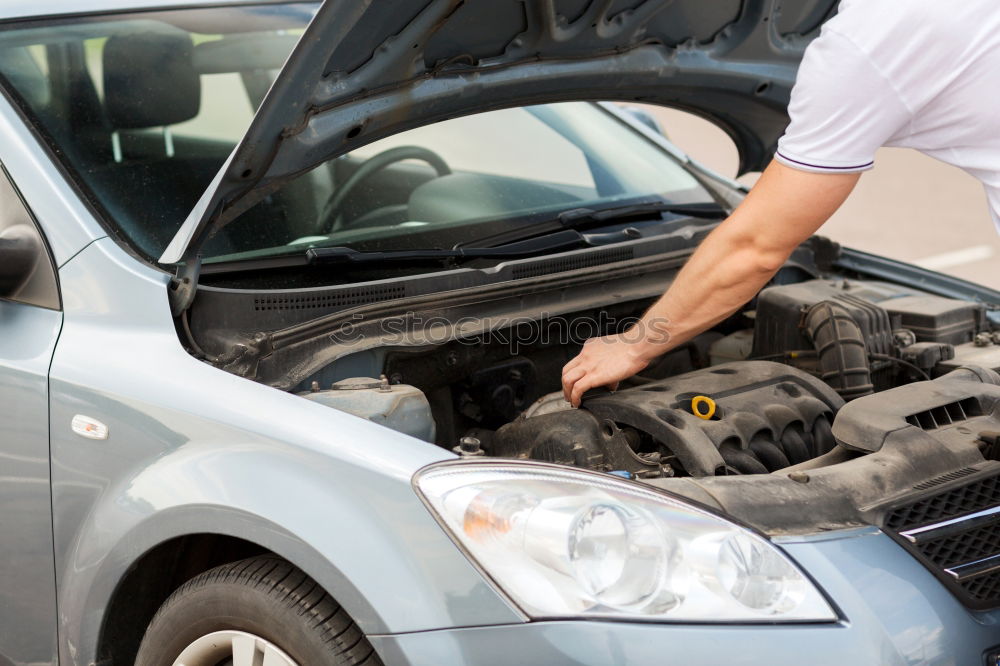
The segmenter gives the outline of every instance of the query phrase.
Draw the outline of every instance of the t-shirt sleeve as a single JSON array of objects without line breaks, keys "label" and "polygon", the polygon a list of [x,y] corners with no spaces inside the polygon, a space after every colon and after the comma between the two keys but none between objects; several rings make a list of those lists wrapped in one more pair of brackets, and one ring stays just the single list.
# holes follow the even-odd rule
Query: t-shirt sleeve
[{"label": "t-shirt sleeve", "polygon": [[863,171],[873,167],[875,152],[895,134],[908,126],[912,114],[888,79],[877,68],[866,53],[845,36],[833,30],[824,29],[823,33],[806,49],[792,93],[789,108],[790,123],[784,135],[779,141],[776,159],[787,166],[812,172],[839,173]]}]

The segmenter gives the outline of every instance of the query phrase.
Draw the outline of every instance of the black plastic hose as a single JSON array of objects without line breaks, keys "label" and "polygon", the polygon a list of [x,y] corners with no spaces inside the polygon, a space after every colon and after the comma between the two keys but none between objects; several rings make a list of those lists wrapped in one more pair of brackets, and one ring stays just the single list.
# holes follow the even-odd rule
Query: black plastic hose
[{"label": "black plastic hose", "polygon": [[804,327],[817,352],[820,376],[846,400],[852,399],[873,393],[873,387],[867,349],[861,329],[844,307],[832,301],[822,301],[810,307],[805,315]]}]

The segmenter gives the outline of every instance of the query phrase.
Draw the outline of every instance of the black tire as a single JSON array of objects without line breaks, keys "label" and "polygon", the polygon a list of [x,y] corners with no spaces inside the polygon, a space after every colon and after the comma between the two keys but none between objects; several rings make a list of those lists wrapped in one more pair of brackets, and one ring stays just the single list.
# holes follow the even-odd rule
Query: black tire
[{"label": "black tire", "polygon": [[160,608],[148,626],[135,662],[136,666],[172,666],[176,657],[189,645],[202,636],[218,631],[231,630],[247,632],[273,643],[301,666],[381,666],[381,661],[360,629],[346,613],[315,581],[283,559],[272,556],[258,556],[218,567],[193,578],[174,592]]}]

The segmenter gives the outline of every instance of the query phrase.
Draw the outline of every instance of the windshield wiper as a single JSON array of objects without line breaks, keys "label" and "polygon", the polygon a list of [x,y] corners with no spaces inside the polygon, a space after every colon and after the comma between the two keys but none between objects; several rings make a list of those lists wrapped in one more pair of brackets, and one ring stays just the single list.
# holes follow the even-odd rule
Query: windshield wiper
[{"label": "windshield wiper", "polygon": [[443,262],[479,258],[519,258],[575,248],[605,245],[642,237],[635,228],[627,228],[608,233],[581,233],[578,229],[601,226],[635,217],[640,218],[663,212],[706,219],[723,219],[728,212],[715,203],[675,204],[660,201],[601,209],[579,208],[566,211],[557,216],[471,241],[457,244],[450,249],[431,248],[406,250],[366,251],[343,246],[315,247],[289,254],[214,262],[204,265],[202,273],[232,273],[295,266],[328,264],[397,263],[439,260]]},{"label": "windshield wiper", "polygon": [[[308,249],[305,253],[309,264],[344,263],[389,263],[414,261],[489,258],[519,258],[595,244],[576,231],[567,229],[554,233],[512,243],[490,247],[458,247],[451,249],[429,249],[370,251],[357,250],[349,247],[320,247]],[[628,238],[627,234],[622,234],[621,240]]]},{"label": "windshield wiper", "polygon": [[718,204],[713,202],[681,204],[657,201],[594,209],[584,207],[564,211],[555,217],[515,227],[498,233],[457,244],[455,249],[467,246],[488,247],[567,229],[581,229],[625,221],[629,219],[647,217],[657,214],[668,213],[691,217],[710,219],[724,219],[729,213]]}]

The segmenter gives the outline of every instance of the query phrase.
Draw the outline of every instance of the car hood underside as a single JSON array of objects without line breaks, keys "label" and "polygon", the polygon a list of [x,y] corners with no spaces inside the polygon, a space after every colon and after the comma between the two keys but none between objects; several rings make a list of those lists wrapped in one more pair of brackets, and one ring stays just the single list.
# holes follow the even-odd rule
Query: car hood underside
[{"label": "car hood underside", "polygon": [[246,134],[161,257],[161,263],[176,264],[194,256],[205,239],[293,177],[321,163],[376,140],[415,127],[463,115],[511,106],[584,99],[631,101],[669,105],[702,115],[726,130],[739,148],[741,172],[763,169],[787,123],[786,106],[804,48],[835,9],[836,0],[712,0],[505,0],[492,2],[385,0],[326,0],[293,51]]}]

